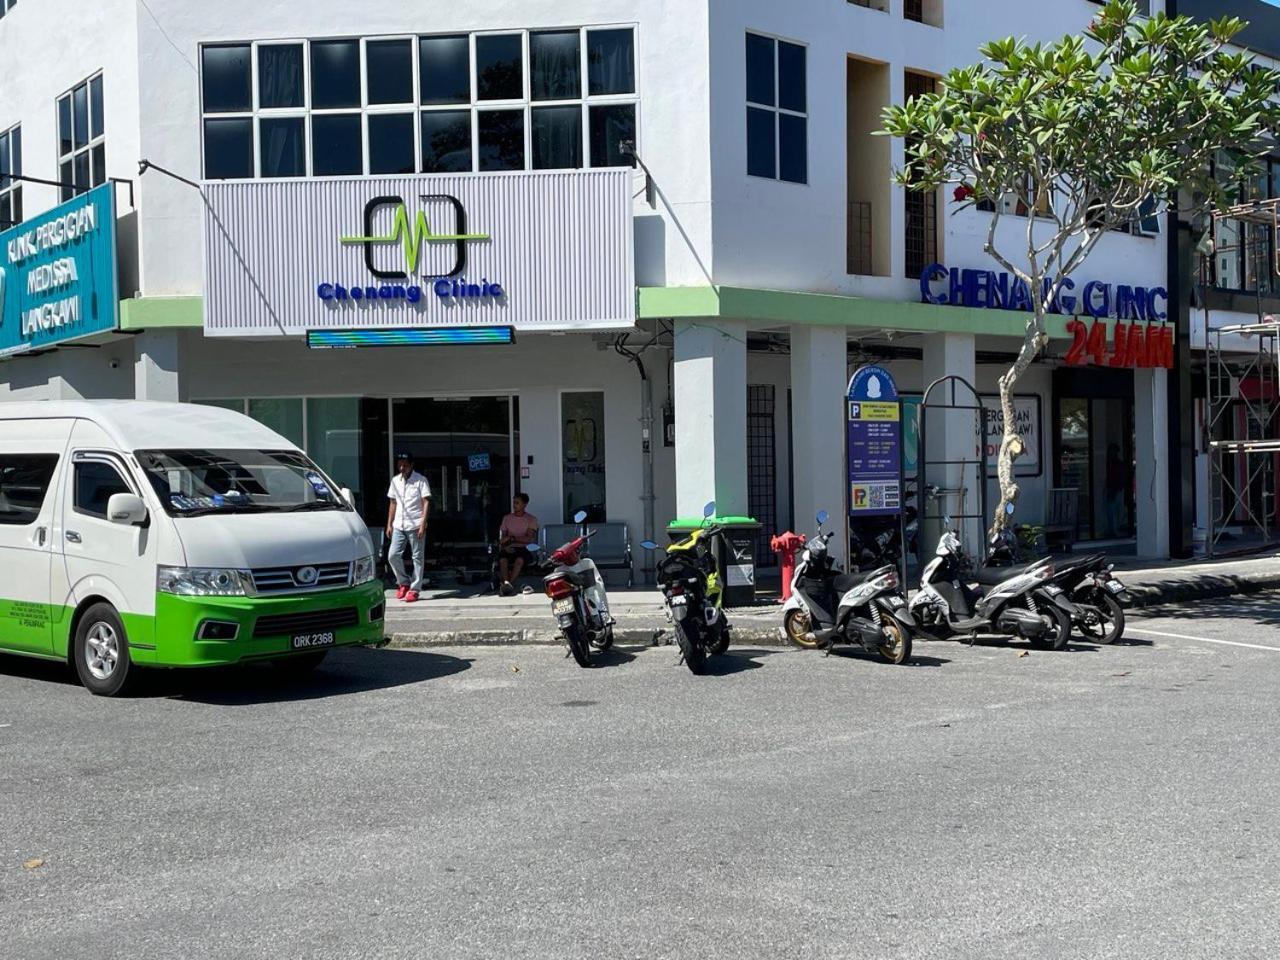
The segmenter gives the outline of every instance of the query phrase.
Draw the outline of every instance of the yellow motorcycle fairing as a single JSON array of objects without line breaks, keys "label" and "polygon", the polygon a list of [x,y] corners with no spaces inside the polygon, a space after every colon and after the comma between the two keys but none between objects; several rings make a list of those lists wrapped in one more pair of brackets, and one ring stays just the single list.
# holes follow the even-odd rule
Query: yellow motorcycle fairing
[{"label": "yellow motorcycle fairing", "polygon": [[666,549],[667,554],[678,553],[686,553],[693,552],[701,541],[705,538],[707,531],[704,529],[696,529],[685,540],[671,544]]}]

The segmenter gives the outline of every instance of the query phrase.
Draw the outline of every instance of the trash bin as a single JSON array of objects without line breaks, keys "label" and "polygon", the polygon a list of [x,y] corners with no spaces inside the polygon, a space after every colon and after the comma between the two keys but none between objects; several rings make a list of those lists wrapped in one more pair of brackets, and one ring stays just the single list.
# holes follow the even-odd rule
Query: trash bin
[{"label": "trash bin", "polygon": [[691,532],[704,526],[717,526],[722,530],[712,547],[724,591],[724,606],[749,606],[755,601],[755,550],[758,533],[762,525],[750,517],[713,517],[709,519],[677,519],[668,524],[667,530],[672,542],[686,538]]}]

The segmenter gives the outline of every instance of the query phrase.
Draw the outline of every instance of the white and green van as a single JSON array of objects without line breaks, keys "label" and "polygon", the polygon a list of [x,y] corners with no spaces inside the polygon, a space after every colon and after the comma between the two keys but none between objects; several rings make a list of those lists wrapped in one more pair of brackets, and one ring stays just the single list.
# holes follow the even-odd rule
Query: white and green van
[{"label": "white and green van", "polygon": [[88,690],[109,696],[122,691],[139,666],[189,667],[269,659],[292,671],[313,668],[332,646],[368,644],[383,638],[384,593],[376,577],[372,541],[349,496],[289,441],[244,415],[215,407],[138,401],[0,403],[0,652],[70,661]]}]

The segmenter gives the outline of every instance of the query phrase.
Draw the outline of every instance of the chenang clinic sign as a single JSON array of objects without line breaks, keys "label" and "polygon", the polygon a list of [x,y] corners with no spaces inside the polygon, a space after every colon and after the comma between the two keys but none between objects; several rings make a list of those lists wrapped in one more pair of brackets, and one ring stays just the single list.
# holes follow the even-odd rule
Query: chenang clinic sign
[{"label": "chenang clinic sign", "polygon": [[48,347],[116,329],[118,318],[114,185],[107,183],[0,234],[0,357]]}]

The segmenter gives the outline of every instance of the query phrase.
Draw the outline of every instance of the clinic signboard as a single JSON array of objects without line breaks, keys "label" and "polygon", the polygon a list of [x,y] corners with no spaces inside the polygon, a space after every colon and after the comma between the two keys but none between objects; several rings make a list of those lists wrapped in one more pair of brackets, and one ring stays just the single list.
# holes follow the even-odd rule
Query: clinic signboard
[{"label": "clinic signboard", "polygon": [[499,326],[521,331],[625,329],[635,326],[637,306],[634,273],[632,171],[624,168],[483,175],[427,175],[287,181],[212,182],[205,184],[205,333],[210,336],[289,336],[332,330],[388,330]]},{"label": "clinic signboard", "polygon": [[850,514],[852,518],[897,515],[902,509],[901,493],[902,413],[895,381],[890,373],[882,367],[871,365],[862,367],[854,373],[847,390],[847,447]]},{"label": "clinic signboard", "polygon": [[115,329],[118,324],[117,259],[114,188],[110,182],[0,233],[0,357],[54,346]]}]

